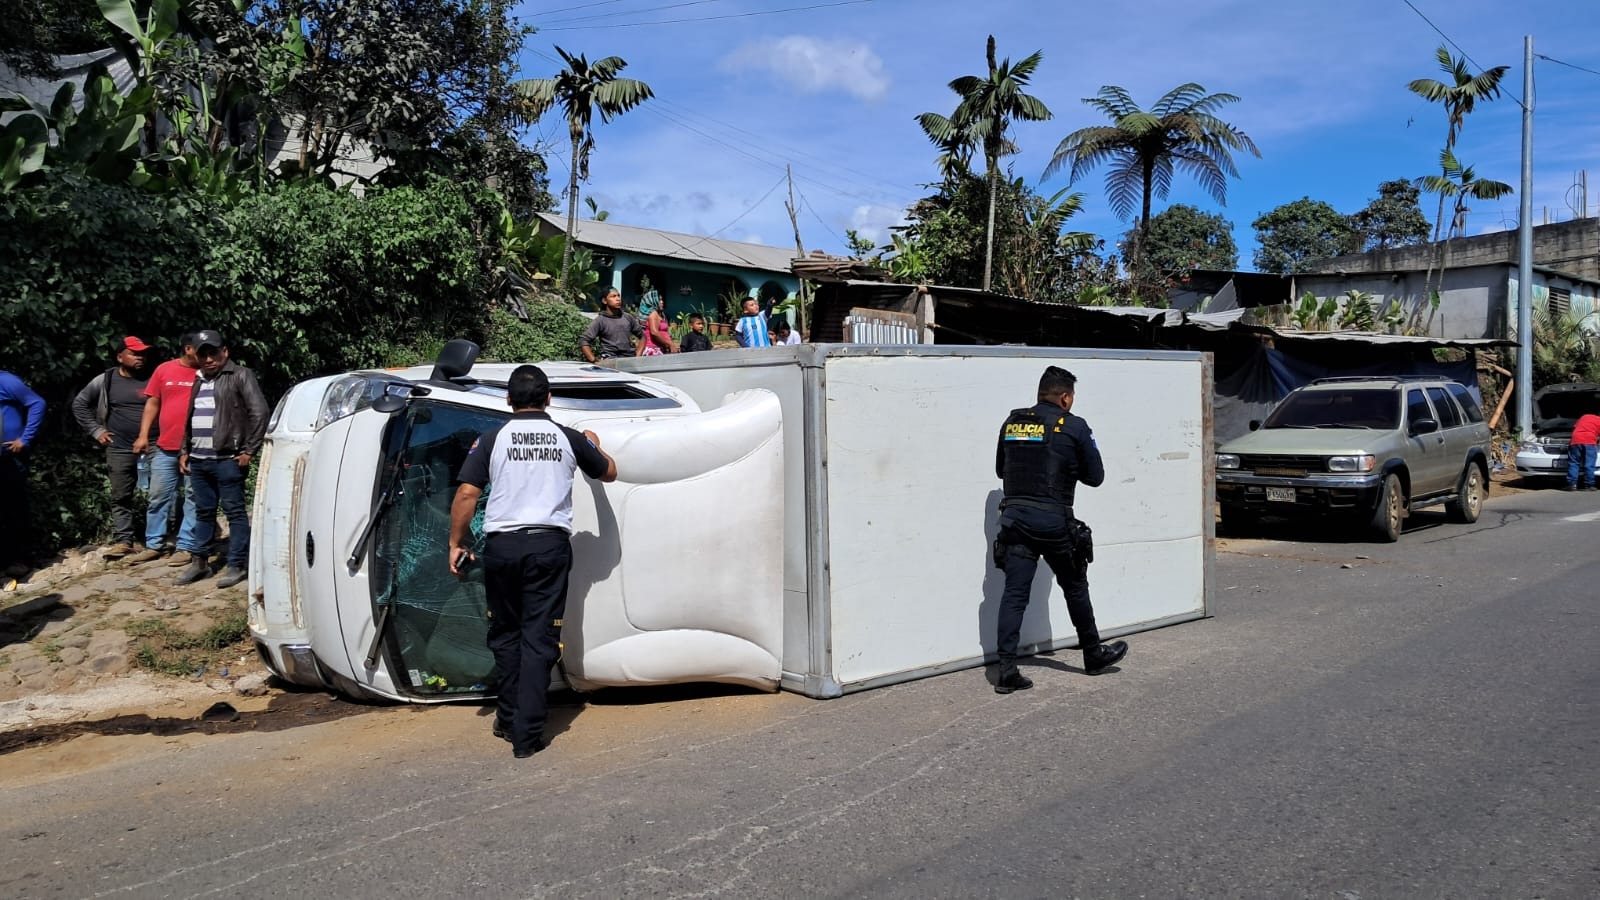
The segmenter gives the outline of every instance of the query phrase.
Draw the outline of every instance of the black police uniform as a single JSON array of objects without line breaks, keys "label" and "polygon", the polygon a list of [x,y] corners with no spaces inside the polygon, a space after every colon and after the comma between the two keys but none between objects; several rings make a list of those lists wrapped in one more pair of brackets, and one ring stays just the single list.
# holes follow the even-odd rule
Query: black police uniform
[{"label": "black police uniform", "polygon": [[545,412],[520,411],[498,431],[482,436],[462,466],[458,481],[481,488],[493,483],[484,517],[485,542],[483,552],[487,608],[490,616],[487,644],[495,659],[498,707],[495,732],[509,739],[517,756],[528,756],[542,747],[551,669],[558,657],[560,625],[564,615],[571,564],[571,495],[576,470],[598,479],[607,471],[608,461],[581,433],[551,421]]},{"label": "black police uniform", "polygon": [[1004,483],[999,532],[996,543],[996,564],[1004,569],[1005,585],[997,620],[997,646],[1001,682],[1020,676],[1015,663],[1022,621],[1030,598],[1038,561],[1042,555],[1059,582],[1090,673],[1096,672],[1093,655],[1101,647],[1086,579],[1086,568],[1093,555],[1087,528],[1072,515],[1076,483],[1097,487],[1105,480],[1104,465],[1086,421],[1055,404],[1042,402],[1028,408],[1014,410],[1002,426],[997,448],[996,473]]}]

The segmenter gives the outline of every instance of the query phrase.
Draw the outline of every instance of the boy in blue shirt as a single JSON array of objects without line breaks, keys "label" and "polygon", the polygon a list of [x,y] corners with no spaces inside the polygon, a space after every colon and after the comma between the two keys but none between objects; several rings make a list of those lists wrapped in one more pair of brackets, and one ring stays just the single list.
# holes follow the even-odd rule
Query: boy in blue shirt
[{"label": "boy in blue shirt", "polygon": [[760,312],[758,299],[748,296],[743,302],[743,313],[735,326],[735,336],[740,347],[768,347],[772,345],[767,323],[764,315]]}]

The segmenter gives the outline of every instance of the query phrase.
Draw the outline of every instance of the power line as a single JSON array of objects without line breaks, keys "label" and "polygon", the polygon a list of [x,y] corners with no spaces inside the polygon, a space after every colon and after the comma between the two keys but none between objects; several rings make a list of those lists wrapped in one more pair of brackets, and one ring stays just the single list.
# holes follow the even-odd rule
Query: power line
[{"label": "power line", "polygon": [[709,16],[639,22],[560,26],[540,29],[542,31],[560,31],[634,27],[734,19],[863,4],[874,0],[840,0],[835,2],[793,7]]},{"label": "power line", "polygon": [[850,249],[849,241],[830,225],[822,219],[802,191],[799,195],[801,204],[812,216],[818,222],[823,226],[826,230],[840,241],[840,246],[847,251]]},{"label": "power line", "polygon": [[1542,54],[1535,54],[1535,56],[1540,59],[1593,75],[1600,76],[1600,71],[1590,69],[1570,63]]},{"label": "power line", "polygon": [[654,100],[670,107],[677,107],[683,115],[699,118],[726,129],[737,132],[759,141],[768,141],[789,155],[813,159],[819,166],[850,174],[866,180],[846,179],[865,186],[869,183],[898,191],[904,187],[870,174],[832,161],[822,156],[798,149],[793,146],[772,140],[771,136],[757,133],[704,113],[698,112],[682,104],[658,97]]},{"label": "power line", "polygon": [[[1477,63],[1470,54],[1440,28],[1409,0],[1402,0],[1409,8],[1421,18],[1451,46],[1455,48],[1467,62],[1482,72],[1486,69]],[[1507,90],[1506,94],[1513,99],[1519,107],[1526,109],[1521,98]]]},{"label": "power line", "polygon": [[[618,2],[623,2],[623,0],[598,0],[598,2],[581,4],[568,7],[531,13],[527,15],[536,16],[551,15],[566,12],[590,9],[601,6],[611,5]],[[520,19],[525,17],[515,17]]]},{"label": "power line", "polygon": [[[682,2],[661,6],[588,15],[552,21],[545,24],[552,26],[570,24],[598,19],[603,19],[621,15],[629,15],[660,11],[717,2],[723,2],[723,0],[685,0]],[[545,25],[539,26],[543,30]]]},{"label": "power line", "polygon": [[784,178],[781,178],[770,187],[757,201],[742,212],[734,219],[725,225],[691,244],[683,245],[684,250],[692,249],[714,238],[740,221],[764,203],[778,187],[787,181],[787,173]]}]

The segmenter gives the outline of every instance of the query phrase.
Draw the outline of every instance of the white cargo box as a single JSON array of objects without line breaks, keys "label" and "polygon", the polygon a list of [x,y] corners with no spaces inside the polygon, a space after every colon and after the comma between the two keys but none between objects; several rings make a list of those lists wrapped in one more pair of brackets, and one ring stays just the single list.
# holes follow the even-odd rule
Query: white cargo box
[{"label": "white cargo box", "polygon": [[[1212,370],[1209,356],[1190,352],[1082,350],[1018,347],[886,347],[803,345],[790,347],[717,351],[622,360],[618,368],[659,378],[688,394],[704,410],[713,410],[738,391],[759,387],[775,393],[781,403],[785,466],[782,484],[719,485],[722,502],[730,506],[782,490],[784,540],[767,547],[730,533],[705,562],[734,568],[751,555],[780,555],[783,563],[783,687],[821,698],[981,664],[994,658],[994,623],[1003,580],[990,561],[1001,493],[995,473],[995,446],[1000,424],[1012,408],[1032,405],[1039,376],[1047,365],[1063,365],[1079,377],[1075,410],[1093,427],[1108,475],[1102,488],[1079,487],[1074,509],[1095,530],[1096,558],[1088,574],[1100,631],[1109,637],[1207,616],[1213,558]],[[1022,634],[1024,654],[1077,645],[1060,589],[1041,564]]]}]

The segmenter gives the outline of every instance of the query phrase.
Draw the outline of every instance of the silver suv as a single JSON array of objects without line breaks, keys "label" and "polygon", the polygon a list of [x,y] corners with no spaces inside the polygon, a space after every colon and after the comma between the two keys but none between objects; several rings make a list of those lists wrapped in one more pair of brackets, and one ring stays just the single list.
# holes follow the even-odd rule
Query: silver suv
[{"label": "silver suv", "polygon": [[1455,522],[1476,522],[1487,494],[1490,432],[1478,403],[1462,384],[1442,378],[1350,377],[1322,379],[1291,392],[1253,432],[1223,445],[1217,453],[1217,492],[1224,530],[1237,534],[1255,525],[1261,516],[1341,516],[1367,529],[1380,541],[1397,541],[1405,518],[1411,511],[1443,504]]}]

